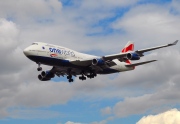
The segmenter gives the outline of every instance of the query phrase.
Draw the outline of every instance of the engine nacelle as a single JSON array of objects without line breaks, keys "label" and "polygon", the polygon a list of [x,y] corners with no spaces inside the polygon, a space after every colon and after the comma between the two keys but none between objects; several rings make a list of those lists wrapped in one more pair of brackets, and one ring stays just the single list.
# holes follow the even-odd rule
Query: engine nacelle
[{"label": "engine nacelle", "polygon": [[140,58],[140,56],[136,53],[128,53],[127,56],[128,59],[131,60],[139,60]]},{"label": "engine nacelle", "polygon": [[49,71],[42,71],[41,75],[42,75],[43,78],[54,78],[55,75],[53,75],[55,74]]},{"label": "engine nacelle", "polygon": [[41,75],[38,75],[38,79],[41,81],[48,81],[52,78],[45,78]]},{"label": "engine nacelle", "polygon": [[100,66],[105,64],[105,61],[104,60],[100,58],[101,59],[93,59],[92,61],[92,65],[99,65]]},{"label": "engine nacelle", "polygon": [[55,74],[49,71],[42,71],[40,75],[38,75],[38,79],[42,81],[47,81],[51,79],[52,78],[54,78]]}]

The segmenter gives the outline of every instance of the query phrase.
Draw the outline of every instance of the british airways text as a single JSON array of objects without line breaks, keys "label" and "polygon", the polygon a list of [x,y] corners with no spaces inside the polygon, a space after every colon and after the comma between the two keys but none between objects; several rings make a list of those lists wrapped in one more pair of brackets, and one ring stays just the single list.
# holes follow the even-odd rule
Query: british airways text
[{"label": "british airways text", "polygon": [[49,48],[50,52],[57,53],[62,55],[63,54],[67,56],[68,55],[74,57],[75,56],[74,52],[69,50],[70,51],[68,51],[64,49],[59,49],[53,48]]}]

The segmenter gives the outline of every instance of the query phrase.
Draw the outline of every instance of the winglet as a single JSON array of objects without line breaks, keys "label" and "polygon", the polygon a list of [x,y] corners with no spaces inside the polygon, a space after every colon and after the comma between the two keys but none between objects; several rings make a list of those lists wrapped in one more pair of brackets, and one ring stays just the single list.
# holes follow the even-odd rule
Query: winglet
[{"label": "winglet", "polygon": [[167,44],[170,46],[175,45],[179,42],[178,41],[177,39],[176,41],[170,44]]}]

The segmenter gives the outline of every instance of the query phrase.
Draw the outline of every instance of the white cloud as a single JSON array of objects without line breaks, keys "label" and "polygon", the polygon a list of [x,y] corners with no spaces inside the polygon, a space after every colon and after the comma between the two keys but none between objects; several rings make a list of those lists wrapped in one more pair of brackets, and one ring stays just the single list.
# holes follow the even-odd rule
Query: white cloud
[{"label": "white cloud", "polygon": [[16,24],[11,21],[7,21],[6,19],[0,18],[0,36],[1,46],[0,53],[3,54],[1,53],[6,52],[8,53],[13,51],[13,48],[14,50],[17,46],[19,41],[18,42],[19,34],[20,33],[18,28],[17,28]]},{"label": "white cloud", "polygon": [[83,124],[85,123],[81,123],[68,121],[69,122],[64,123],[67,124]]},{"label": "white cloud", "polygon": [[56,0],[40,0],[36,1],[26,0],[27,1],[19,0],[14,1],[8,0],[4,1],[0,1],[0,7],[1,9],[0,16],[6,18],[14,20],[19,22],[24,23],[24,21],[31,23],[35,20],[40,18],[49,19],[49,17],[47,17],[47,15],[50,16],[54,13],[59,13],[62,7],[62,5],[60,1]]},{"label": "white cloud", "polygon": [[9,111],[9,117],[16,119],[29,119],[27,120],[34,119],[45,119],[59,117],[63,115],[59,115],[61,114],[55,111],[45,110],[27,109],[16,109],[14,110],[15,109]]},{"label": "white cloud", "polygon": [[107,121],[105,120],[103,120],[99,122],[93,122],[90,124],[107,124]]},{"label": "white cloud", "polygon": [[118,0],[120,1],[114,0],[100,0],[95,2],[91,0],[85,0],[87,1],[82,1],[82,3],[81,7],[84,9],[90,9],[94,10],[92,9],[97,9],[101,11],[107,9],[107,10],[112,9],[118,7],[126,7],[134,4],[138,2],[140,0]]},{"label": "white cloud", "polygon": [[98,122],[98,121],[90,123],[91,124],[106,124],[110,121],[114,119],[114,117],[110,117],[112,116],[109,117],[104,120],[102,120]]},{"label": "white cloud", "polygon": [[103,109],[101,109],[101,113],[104,115],[111,114],[112,112],[112,111],[111,107],[107,107]]},{"label": "white cloud", "polygon": [[[129,12],[127,12],[125,16],[119,19],[114,23],[113,22],[112,27],[115,29],[122,30],[132,39],[133,39],[139,43],[142,43],[142,45],[148,44],[143,42],[145,42],[150,41],[147,43],[151,44],[150,43],[154,45],[155,41],[158,41],[159,43],[163,41],[170,41],[175,40],[179,38],[179,32],[178,32],[180,25],[179,23],[180,17],[172,14],[169,9],[170,9],[170,5],[158,6],[160,5],[150,5],[146,4],[148,5],[140,5],[131,9]],[[167,36],[168,34],[168,38],[163,36]]]},{"label": "white cloud", "polygon": [[173,0],[172,3],[172,9],[171,7],[172,11],[171,9],[172,13],[177,14],[179,14],[180,12],[180,7],[179,9],[180,1],[178,0]]},{"label": "white cloud", "polygon": [[136,124],[179,124],[180,122],[180,111],[179,111],[176,109],[171,109],[171,110],[155,115],[151,115],[145,116],[139,120]]}]

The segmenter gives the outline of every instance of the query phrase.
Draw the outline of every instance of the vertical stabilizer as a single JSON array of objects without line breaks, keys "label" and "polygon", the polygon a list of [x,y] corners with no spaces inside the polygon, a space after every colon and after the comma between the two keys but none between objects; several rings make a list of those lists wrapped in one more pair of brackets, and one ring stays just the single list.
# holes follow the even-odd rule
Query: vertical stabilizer
[{"label": "vertical stabilizer", "polygon": [[[131,51],[135,50],[134,49],[134,43],[130,41],[129,41],[122,50],[121,52],[124,53]],[[131,61],[127,59],[125,62],[129,64],[131,64]]]},{"label": "vertical stabilizer", "polygon": [[121,52],[124,53],[129,51],[133,51],[134,49],[134,43],[130,41],[129,41],[122,50]]}]

